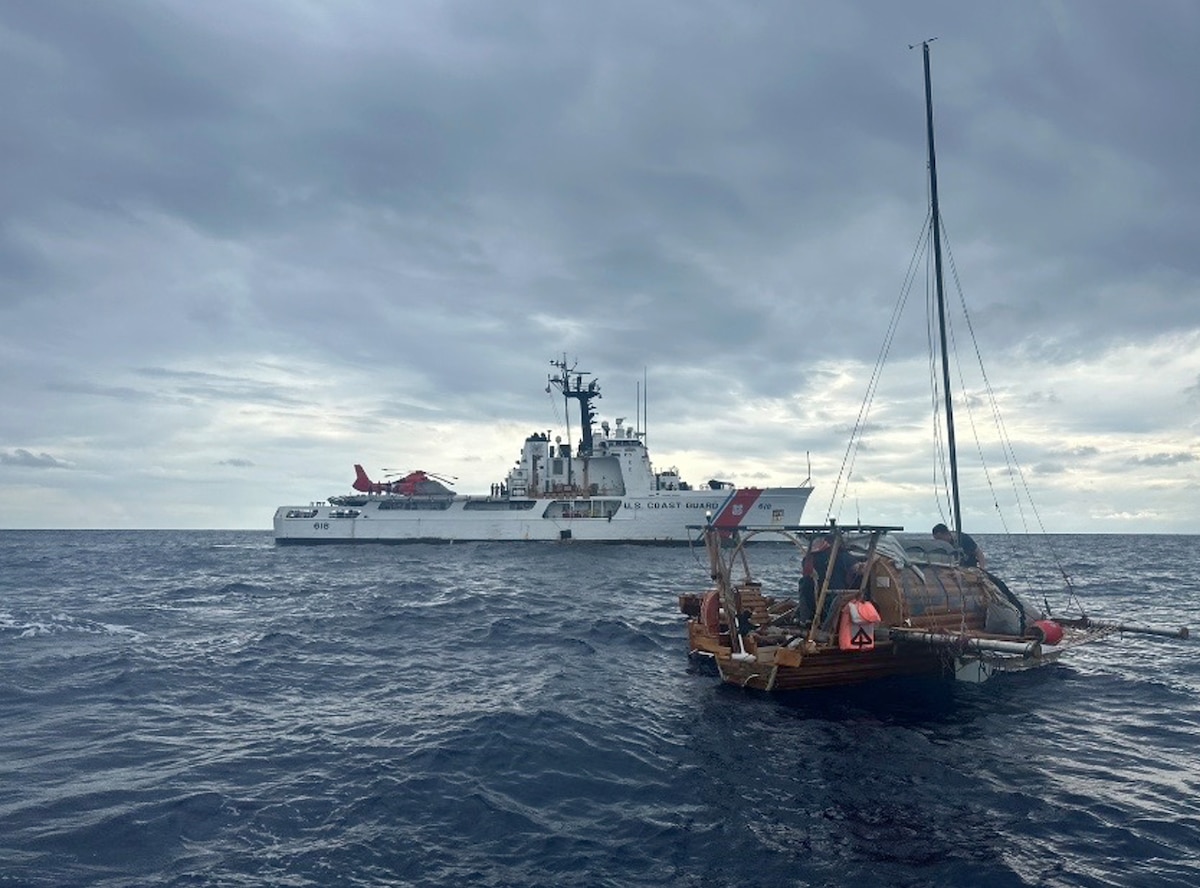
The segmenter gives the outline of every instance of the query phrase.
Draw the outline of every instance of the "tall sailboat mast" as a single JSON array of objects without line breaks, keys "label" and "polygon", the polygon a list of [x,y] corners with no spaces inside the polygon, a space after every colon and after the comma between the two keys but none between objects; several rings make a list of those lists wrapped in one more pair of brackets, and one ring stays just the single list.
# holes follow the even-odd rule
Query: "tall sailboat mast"
[{"label": "tall sailboat mast", "polygon": [[942,372],[943,391],[947,428],[947,441],[951,480],[952,516],[957,539],[961,539],[962,530],[955,436],[948,350],[942,255],[940,237],[940,216],[938,198],[938,186],[934,137],[933,114],[929,51],[929,40],[922,43],[924,68],[931,209],[935,267],[935,276]]}]

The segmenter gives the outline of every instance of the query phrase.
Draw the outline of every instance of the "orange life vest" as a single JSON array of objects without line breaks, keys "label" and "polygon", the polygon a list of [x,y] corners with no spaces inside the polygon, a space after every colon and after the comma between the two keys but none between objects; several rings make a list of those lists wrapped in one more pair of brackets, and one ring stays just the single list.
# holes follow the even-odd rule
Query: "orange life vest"
[{"label": "orange life vest", "polygon": [[839,629],[838,634],[839,648],[843,651],[867,651],[875,649],[874,634],[875,626],[881,622],[881,618],[873,603],[866,601],[850,601],[844,607],[839,617]]}]

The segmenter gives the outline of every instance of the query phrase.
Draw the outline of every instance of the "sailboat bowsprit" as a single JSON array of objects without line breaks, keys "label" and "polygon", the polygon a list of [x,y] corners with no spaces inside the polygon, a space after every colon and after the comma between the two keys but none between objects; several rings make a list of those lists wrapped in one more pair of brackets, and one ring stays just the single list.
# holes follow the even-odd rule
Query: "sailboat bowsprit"
[{"label": "sailboat bowsprit", "polygon": [[[1034,605],[1009,589],[1002,579],[964,558],[960,546],[903,539],[900,527],[879,525],[844,528],[831,519],[828,525],[757,528],[744,525],[731,532],[711,522],[698,528],[706,547],[713,586],[708,592],[680,595],[679,606],[686,615],[691,654],[714,661],[723,681],[768,692],[842,686],[893,676],[941,676],[979,683],[999,672],[1018,671],[1052,663],[1073,646],[1122,632],[1187,639],[1187,628],[1171,629],[1095,619],[1083,614],[1066,618]],[[930,190],[931,232],[951,515],[955,532],[949,539],[963,541],[946,317],[928,41],[923,47]],[[746,543],[766,533],[791,540],[798,556],[795,594],[768,596],[750,570]]]}]

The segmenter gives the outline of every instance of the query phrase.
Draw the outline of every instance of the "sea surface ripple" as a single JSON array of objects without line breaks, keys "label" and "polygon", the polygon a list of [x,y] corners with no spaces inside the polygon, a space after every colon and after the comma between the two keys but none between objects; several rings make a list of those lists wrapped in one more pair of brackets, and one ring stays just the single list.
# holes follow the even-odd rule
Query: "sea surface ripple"
[{"label": "sea surface ripple", "polygon": [[[705,587],[708,570],[701,552],[628,546],[488,544],[276,548],[267,533],[1,531],[0,541],[0,886],[480,885],[695,886],[1192,886],[1200,884],[1200,644],[1124,635],[1075,651],[1066,663],[976,686],[906,681],[778,699],[725,687],[689,659],[676,595]],[[1196,537],[1063,536],[1053,543],[1090,614],[1174,625],[1197,621]],[[1024,555],[1007,539],[982,537],[991,566],[1021,587],[1055,579],[1052,559]],[[794,588],[792,568],[781,546],[756,552],[762,579]]]}]

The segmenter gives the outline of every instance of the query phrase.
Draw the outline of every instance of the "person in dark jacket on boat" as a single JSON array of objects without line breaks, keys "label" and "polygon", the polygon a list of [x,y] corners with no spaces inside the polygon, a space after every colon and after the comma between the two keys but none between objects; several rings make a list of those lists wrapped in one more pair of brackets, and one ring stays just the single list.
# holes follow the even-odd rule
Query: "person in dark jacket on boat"
[{"label": "person in dark jacket on boat", "polygon": [[[957,547],[960,551],[960,566],[977,567],[981,569],[986,569],[986,559],[983,551],[972,537],[964,532],[960,535]],[[934,538],[955,546],[955,536],[943,522],[934,526],[932,533]]]},{"label": "person in dark jacket on boat", "polygon": [[843,545],[839,547],[837,557],[831,565],[832,541],[827,539],[824,548],[814,548],[812,559],[817,589],[823,581],[827,571],[831,571],[829,589],[845,589],[857,587],[858,581],[855,561]]},{"label": "person in dark jacket on boat", "polygon": [[[829,590],[857,589],[861,581],[862,562],[856,560],[847,550],[844,543],[839,545],[837,559],[831,559],[834,540],[834,534],[827,534],[814,544],[803,562],[803,571],[799,586],[800,603],[796,611],[806,620],[815,615],[817,594],[829,573]],[[830,611],[834,604],[836,596],[831,592],[825,600],[821,617],[822,622],[828,619]]]}]

